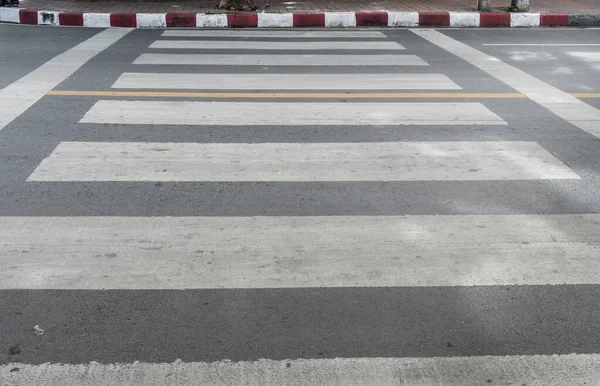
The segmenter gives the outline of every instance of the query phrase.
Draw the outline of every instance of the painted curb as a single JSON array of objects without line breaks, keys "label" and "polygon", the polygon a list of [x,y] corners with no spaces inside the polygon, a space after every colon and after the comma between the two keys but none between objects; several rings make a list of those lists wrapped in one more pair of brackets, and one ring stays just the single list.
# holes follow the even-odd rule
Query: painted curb
[{"label": "painted curb", "polygon": [[338,28],[367,27],[466,27],[470,28],[483,27],[558,27],[566,26],[583,27],[600,26],[600,15],[517,13],[436,12],[335,12],[313,13],[240,13],[218,14],[191,13],[81,13],[31,10],[10,8],[0,8],[0,22],[22,24],[60,26],[77,26],[101,28],[114,27],[144,28],[273,28],[312,27]]}]

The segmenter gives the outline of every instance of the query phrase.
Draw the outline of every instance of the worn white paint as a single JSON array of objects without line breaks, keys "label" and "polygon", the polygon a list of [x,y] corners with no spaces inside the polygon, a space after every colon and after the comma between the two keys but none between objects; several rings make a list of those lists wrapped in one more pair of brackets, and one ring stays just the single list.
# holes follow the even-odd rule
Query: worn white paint
[{"label": "worn white paint", "polygon": [[[600,377],[600,354],[570,354],[566,355],[442,357],[424,358],[343,358],[327,359],[261,360],[253,362],[234,362],[229,360],[209,363],[201,362],[148,363],[116,364],[102,364],[95,362],[87,364],[71,364],[49,363],[38,365],[15,363],[0,366],[0,373],[4,374],[7,384],[50,386],[58,385],[69,386],[110,386],[133,385],[158,386],[167,385],[190,385],[223,386],[235,385],[258,386],[293,386],[316,385],[339,386],[378,386],[401,385],[421,386],[438,385],[452,386],[483,385],[491,384],[545,386],[582,385],[595,385]],[[11,372],[16,366],[20,371]]]},{"label": "worn white paint", "polygon": [[388,12],[388,27],[418,27],[419,23],[419,12]]},{"label": "worn white paint", "polygon": [[480,14],[473,12],[449,12],[450,18],[450,27],[480,27]]},{"label": "worn white paint", "polygon": [[255,125],[303,125],[307,126],[324,125],[481,125],[507,125],[504,120],[479,103],[426,102],[404,103],[360,103],[320,102],[316,103],[302,102],[289,103],[283,102],[210,102],[99,100],[79,122],[88,123],[138,124],[152,125],[159,124],[168,125],[172,124],[187,125],[232,125],[236,126]]},{"label": "worn white paint", "polygon": [[23,113],[55,87],[95,56],[129,33],[130,29],[109,29],[101,32],[63,53],[55,57],[0,91],[0,105],[2,109],[0,116],[0,130]]},{"label": "worn white paint", "polygon": [[149,48],[166,49],[227,49],[250,50],[403,50],[404,48],[398,43],[391,41],[303,41],[299,42],[291,41],[253,41],[235,40],[231,41],[219,40],[158,40],[151,44]]},{"label": "worn white paint", "polygon": [[355,143],[258,143],[254,144],[236,143],[197,143],[61,142],[49,157],[43,160],[30,176],[28,181],[461,181],[496,180],[577,179],[577,175],[535,142],[471,141],[464,142],[444,141],[440,142],[377,142]]},{"label": "worn white paint", "polygon": [[595,136],[600,138],[600,111],[592,106],[579,100],[567,93],[540,80],[517,68],[501,61],[476,49],[449,37],[434,30],[419,30],[415,29],[411,31],[432,43],[463,59],[520,92],[558,116],[579,128]]},{"label": "worn white paint", "polygon": [[196,13],[196,27],[209,27],[213,28],[222,27],[227,27],[228,25],[227,15],[223,14],[214,14]]},{"label": "worn white paint", "polygon": [[258,13],[258,27],[275,27],[279,28],[284,27],[293,27],[293,14],[289,13],[284,13],[280,14],[274,13]]},{"label": "worn white paint", "polygon": [[58,26],[60,25],[59,20],[59,12],[53,11],[38,11],[37,15],[38,17],[38,25],[43,25]]},{"label": "worn white paint", "polygon": [[270,74],[266,73],[250,74],[234,74],[188,73],[123,73],[112,86],[113,88],[136,89],[188,89],[247,90],[404,90],[408,89],[419,90],[456,90],[461,88],[446,76],[441,74],[316,74]]},{"label": "worn white paint", "polygon": [[[574,70],[573,69],[569,67],[562,66],[560,67],[556,67],[553,71],[552,69],[551,74],[556,75],[570,75],[574,74]],[[587,86],[584,86],[585,89],[590,90],[591,90],[591,88]],[[581,88],[581,85],[578,85],[579,88]]]},{"label": "worn white paint", "polygon": [[600,61],[600,52],[596,52],[593,51],[589,52],[568,52],[569,55],[573,57],[584,61],[590,63],[599,63]]},{"label": "worn white paint", "polygon": [[511,60],[518,61],[541,61],[545,62],[550,61],[554,61],[559,60],[555,56],[547,52],[525,51],[511,51],[509,53]]},{"label": "worn white paint", "polygon": [[306,30],[272,31],[264,31],[248,29],[232,29],[219,31],[205,30],[184,30],[174,29],[164,31],[162,36],[169,37],[257,37],[280,38],[314,38],[318,39],[339,38],[376,38],[374,39],[387,38],[384,34],[379,31],[351,30],[333,31]]},{"label": "worn white paint", "polygon": [[356,18],[354,12],[325,12],[325,27],[356,27]]},{"label": "worn white paint", "polygon": [[110,27],[110,13],[83,13],[83,23],[84,27],[105,28]]},{"label": "worn white paint", "polygon": [[516,13],[512,12],[514,13],[510,13],[511,27],[540,27],[540,13]]},{"label": "worn white paint", "polygon": [[8,8],[0,7],[0,22],[16,23],[20,23],[20,9],[16,8]]},{"label": "worn white paint", "polygon": [[600,231],[600,214],[579,215],[326,216],[222,217],[0,217],[0,256],[0,289],[131,289],[373,287],[434,286],[600,284]]},{"label": "worn white paint", "polygon": [[153,65],[226,65],[249,66],[253,65],[260,66],[429,66],[426,62],[414,55],[359,55],[283,55],[271,54],[267,55],[219,54],[204,55],[200,54],[174,54],[146,53],[135,59],[134,64]]},{"label": "worn white paint", "polygon": [[137,28],[167,28],[166,21],[166,14],[154,13],[136,13],[136,22]]},{"label": "worn white paint", "polygon": [[571,57],[572,56],[589,64],[590,68],[600,71],[600,52],[570,52],[568,53]]}]

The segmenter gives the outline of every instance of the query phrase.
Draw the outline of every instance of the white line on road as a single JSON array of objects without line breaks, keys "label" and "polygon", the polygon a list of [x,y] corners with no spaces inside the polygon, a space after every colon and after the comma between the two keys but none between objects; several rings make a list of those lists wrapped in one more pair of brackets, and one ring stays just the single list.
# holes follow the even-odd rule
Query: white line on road
[{"label": "white line on road", "polygon": [[522,285],[600,284],[600,231],[600,214],[581,215],[466,215],[432,216],[192,217],[0,217],[0,256],[0,289],[162,289],[364,287]]},{"label": "white line on road", "polygon": [[[52,386],[56,385],[71,386],[87,385],[92,386],[142,385],[148,386],[169,385],[203,385],[218,386],[233,385],[262,386],[286,385],[291,386],[314,385],[343,386],[360,386],[364,385],[381,386],[405,384],[414,386],[435,385],[457,386],[478,385],[494,384],[544,386],[583,385],[594,385],[600,377],[600,354],[570,354],[566,355],[438,357],[428,358],[343,358],[327,359],[261,360],[253,362],[240,361],[198,362],[151,363],[115,364],[102,364],[94,362],[87,364],[65,364],[59,363],[35,365],[16,363],[0,366],[0,372],[9,384]],[[11,371],[15,366],[19,371]]]},{"label": "white line on road", "polygon": [[237,90],[408,90],[456,90],[461,88],[446,76],[441,74],[311,74],[232,74],[188,73],[123,73],[112,86],[113,88],[130,89],[179,89],[196,90],[200,89]]},{"label": "white line on road", "polygon": [[86,123],[138,124],[151,125],[218,125],[239,126],[262,125],[320,125],[478,125],[506,125],[507,123],[480,103],[421,102],[413,103],[351,103],[329,102],[310,103],[304,102],[203,102],[99,100],[79,122]]},{"label": "white line on road", "polygon": [[212,41],[204,40],[158,40],[151,44],[149,48],[162,49],[206,49],[219,50],[224,49],[247,50],[403,50],[404,48],[398,43],[391,41],[318,41],[302,42],[280,41],[275,42],[271,41],[250,41],[242,40],[232,41],[216,40]]},{"label": "white line on road", "polygon": [[133,62],[139,65],[236,65],[249,66],[253,65],[268,66],[429,66],[426,62],[414,55],[276,55],[263,55],[217,54],[213,55],[191,54],[157,54],[143,54]]},{"label": "white line on road", "polygon": [[597,109],[559,89],[544,82],[515,67],[510,65],[467,45],[449,37],[437,31],[429,29],[411,29],[412,32],[430,42],[461,58],[522,93],[535,102],[546,108],[551,112],[577,127],[595,136],[600,138],[600,110]]},{"label": "white line on road", "polygon": [[95,56],[116,42],[128,33],[130,29],[109,29],[99,33],[47,62],[15,82],[0,91],[0,130],[22,114],[51,90]]},{"label": "white line on road", "polygon": [[244,29],[246,30],[165,30],[161,36],[168,37],[225,37],[248,38],[252,37],[269,38],[316,38],[320,39],[337,38],[387,38],[384,34],[378,31],[307,31],[296,30],[284,31],[279,30],[261,31]]},{"label": "white line on road", "polygon": [[146,143],[124,142],[62,142],[48,158],[44,159],[31,175],[28,181],[457,181],[490,180],[579,179],[575,173],[535,142],[474,141],[460,142],[445,141],[441,142],[309,143],[259,143],[255,144],[235,143]]}]

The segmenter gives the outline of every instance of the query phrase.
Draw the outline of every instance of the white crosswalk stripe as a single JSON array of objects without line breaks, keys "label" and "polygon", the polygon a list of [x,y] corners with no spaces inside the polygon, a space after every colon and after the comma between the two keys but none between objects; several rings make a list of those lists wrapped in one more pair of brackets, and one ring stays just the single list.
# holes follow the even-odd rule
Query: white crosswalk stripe
[{"label": "white crosswalk stripe", "polygon": [[144,53],[134,61],[134,64],[145,65],[193,65],[266,66],[382,66],[429,66],[426,62],[417,56],[401,54],[391,55],[387,54],[375,55],[334,55],[330,54],[320,55],[304,55],[300,54],[286,55],[233,54],[216,54],[212,55],[194,54],[176,54]]},{"label": "white crosswalk stripe", "polygon": [[535,142],[470,142],[301,143],[231,144],[167,143],[64,142],[31,174],[30,181],[449,181],[552,179],[578,179],[579,177]]},{"label": "white crosswalk stripe", "polygon": [[[365,385],[384,386],[401,383],[408,385],[446,385],[451,386],[482,385],[499,378],[505,384],[548,385],[586,385],[595,384],[600,373],[600,354],[572,354],[567,355],[458,357],[450,358],[352,358],[281,360],[264,360],[253,362],[239,362],[225,361],[210,363],[166,363],[154,364],[142,363],[107,365],[96,363],[78,365],[46,364],[40,366],[20,365],[25,375],[21,377],[10,373],[7,380],[15,379],[24,380],[24,384],[39,384],[40,379],[47,380],[47,385],[60,384],[66,386],[79,386],[84,378],[88,386],[111,386],[137,384],[156,386],[171,382],[175,373],[180,380],[194,380],[188,383],[216,386],[241,385],[257,386],[266,384],[296,386],[319,384],[335,386],[360,386]],[[0,366],[0,371],[7,373],[9,368]],[[268,373],[268,382],[264,377]]]},{"label": "white crosswalk stripe", "polygon": [[221,38],[225,37],[230,38],[266,38],[270,39],[281,38],[321,39],[344,38],[354,38],[385,39],[386,37],[382,32],[376,31],[313,31],[291,30],[287,31],[277,30],[266,31],[258,30],[239,30],[231,29],[229,30],[165,30],[161,35],[165,37],[216,37]]},{"label": "white crosswalk stripe", "polygon": [[3,240],[0,250],[4,264],[13,268],[0,271],[0,288],[61,289],[136,289],[370,287],[575,284],[600,284],[600,263],[596,252],[600,246],[600,234],[597,230],[600,215],[487,215],[454,216],[234,217],[0,217]]},{"label": "white crosswalk stripe", "polygon": [[428,102],[374,103],[349,103],[327,102],[312,103],[304,102],[203,102],[99,100],[79,122],[86,123],[102,123],[138,125],[223,125],[236,126],[259,125],[277,125],[281,126],[298,125],[347,125],[352,126],[367,125],[507,125],[504,120],[479,103]]},{"label": "white crosswalk stripe", "polygon": [[259,41],[245,41],[235,40],[231,41],[217,40],[158,40],[149,46],[153,49],[185,49],[196,50],[201,49],[224,50],[226,49],[231,50],[404,50],[404,47],[395,42],[389,41],[320,41],[302,42],[280,41],[275,42]]},{"label": "white crosswalk stripe", "polygon": [[440,74],[297,74],[209,74],[151,73],[125,73],[114,83],[113,88],[137,89],[209,89],[232,90],[403,90],[407,89],[416,90],[456,90],[461,88],[444,75]]}]

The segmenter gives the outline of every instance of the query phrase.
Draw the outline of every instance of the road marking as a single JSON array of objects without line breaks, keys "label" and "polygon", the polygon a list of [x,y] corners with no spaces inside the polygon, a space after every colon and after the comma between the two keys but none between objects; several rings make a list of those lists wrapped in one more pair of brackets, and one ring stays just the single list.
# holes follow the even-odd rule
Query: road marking
[{"label": "road marking", "polygon": [[[216,92],[152,92],[144,91],[140,92],[136,91],[87,91],[65,90],[52,90],[46,95],[57,96],[69,96],[132,97],[187,98],[267,98],[265,99],[278,98],[339,99],[384,98],[418,99],[437,98],[457,98],[474,99],[481,98],[486,99],[525,98],[524,94],[514,93],[469,93],[465,92],[453,93],[424,93],[420,92],[412,93],[399,93],[395,92],[379,93],[364,93],[342,92],[333,93],[287,92]],[[600,98],[600,94],[596,94],[584,93],[587,95],[596,95]]]},{"label": "road marking", "polygon": [[195,65],[264,66],[429,66],[426,62],[414,55],[370,55],[250,55],[228,54],[213,55],[191,54],[172,54],[149,53],[140,55],[133,64],[144,65]]},{"label": "road marking", "polygon": [[270,38],[316,38],[320,39],[337,38],[386,38],[386,35],[378,31],[309,31],[293,30],[289,31],[273,30],[267,31],[245,30],[224,30],[220,31],[210,30],[203,31],[197,30],[166,30],[161,35],[165,37],[224,37],[247,38],[253,37]]},{"label": "road marking", "polygon": [[572,96],[579,98],[600,98],[600,93],[571,93]]},{"label": "road marking", "polygon": [[588,104],[579,100],[573,96],[534,77],[519,69],[434,30],[412,29],[412,32],[430,42],[461,58],[515,89],[561,118],[579,128],[595,136],[600,138],[600,111]]},{"label": "road marking", "polygon": [[568,52],[569,55],[584,61],[592,63],[596,63],[600,62],[600,52]]},{"label": "road marking", "polygon": [[302,102],[291,103],[287,102],[217,102],[100,100],[93,105],[80,122],[87,123],[139,124],[150,125],[221,125],[238,126],[261,125],[320,125],[461,125],[506,125],[507,123],[480,103],[429,102],[425,103],[393,102],[384,103]]},{"label": "road marking", "polygon": [[577,175],[535,142],[474,141],[460,142],[444,141],[440,142],[377,142],[355,143],[166,143],[104,142],[62,142],[33,172],[27,181],[464,181],[497,180],[577,179]]},{"label": "road marking", "polygon": [[456,90],[462,88],[442,74],[310,74],[222,74],[200,73],[130,73],[126,72],[119,77],[112,87],[126,89],[209,89],[232,90],[392,90],[396,89],[431,90]]},{"label": "road marking", "polygon": [[404,48],[398,43],[391,41],[316,41],[312,42],[268,41],[248,41],[244,40],[232,41],[217,40],[213,41],[203,40],[158,40],[151,44],[149,48],[162,49],[205,49],[220,50],[224,49],[237,50],[403,50]]},{"label": "road marking", "polygon": [[0,217],[1,244],[0,289],[165,289],[367,287],[426,287],[449,286],[600,284],[600,261],[597,257],[600,246],[600,214],[579,215],[505,215],[363,216],[185,217]]},{"label": "road marking", "polygon": [[568,52],[569,55],[572,56],[589,64],[591,68],[595,70],[600,71],[600,52]]},{"label": "road marking", "polygon": [[95,56],[116,42],[128,33],[130,29],[110,29],[101,32],[72,48],[60,54],[0,91],[0,130],[6,126],[26,111],[51,90],[67,78]]},{"label": "road marking", "polygon": [[[236,385],[279,385],[298,386],[310,384],[314,385],[345,386],[368,385],[377,386],[403,384],[410,385],[445,385],[449,386],[486,385],[492,379],[494,383],[556,386],[561,385],[594,385],[600,377],[600,354],[569,354],[561,355],[453,357],[413,358],[344,358],[326,359],[262,360],[251,362],[244,361],[194,362],[155,363],[105,364],[94,362],[87,364],[65,364],[59,363],[35,365],[16,363],[0,366],[0,372],[5,375],[8,384],[40,384],[40,379],[47,385],[78,386],[82,384],[93,386],[140,385],[153,386],[172,384],[175,378],[178,385],[209,385],[213,386]],[[16,372],[10,371],[16,367],[20,369]]]},{"label": "road marking", "polygon": [[[149,97],[172,98],[263,98],[267,99],[288,98],[333,99],[337,98],[346,99],[392,98],[405,99],[437,99],[435,98],[494,99],[526,98],[525,95],[518,93],[480,93],[458,92],[427,93],[419,92],[395,92],[379,93],[375,92],[365,93],[346,92],[330,93],[287,92],[177,92],[119,91],[54,90],[47,92],[47,95],[54,96],[89,96],[112,97]],[[569,93],[573,96],[579,98],[600,98],[600,93],[579,93]]]},{"label": "road marking", "polygon": [[600,46],[600,44],[585,43],[577,44],[550,43],[492,43],[484,43],[481,45],[486,46],[558,46],[556,47],[565,46]]}]

